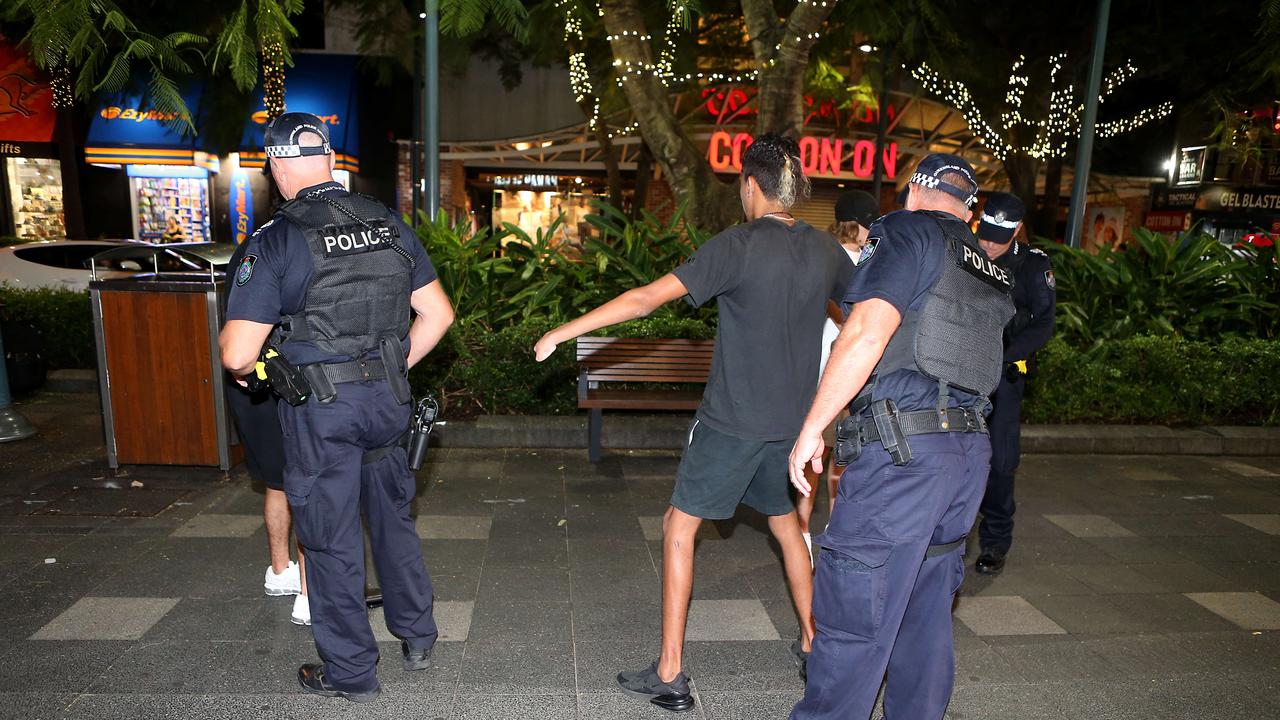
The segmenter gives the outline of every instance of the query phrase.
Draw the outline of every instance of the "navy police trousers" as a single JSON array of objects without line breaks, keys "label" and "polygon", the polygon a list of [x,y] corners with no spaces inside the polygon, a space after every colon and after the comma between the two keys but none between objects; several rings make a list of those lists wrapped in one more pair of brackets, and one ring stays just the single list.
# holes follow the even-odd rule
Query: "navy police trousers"
[{"label": "navy police trousers", "polygon": [[989,431],[991,435],[991,467],[985,493],[980,508],[982,519],[979,528],[980,545],[983,550],[1007,553],[1011,546],[1016,506],[1014,498],[1014,483],[1015,473],[1020,461],[1020,417],[1025,384],[1025,377],[1012,382],[1002,378],[992,398],[993,408],[989,421]]},{"label": "navy police trousers", "polygon": [[392,445],[407,428],[412,405],[396,405],[385,381],[341,383],[335,401],[323,405],[311,400],[300,406],[279,403],[285,448],[284,488],[289,501],[298,540],[306,549],[306,570],[315,644],[326,669],[325,682],[341,690],[360,691],[377,689],[376,665],[379,653],[368,619],[365,601],[365,549],[360,514],[366,518],[389,631],[417,650],[432,646],[438,635],[432,612],[433,589],[422,558],[421,543],[410,510],[416,484],[402,449],[369,464],[361,464],[364,451]]},{"label": "navy police trousers", "polygon": [[864,448],[861,457],[844,470],[832,516],[825,533],[813,541],[822,548],[816,569],[813,610],[818,630],[808,662],[805,695],[790,714],[792,719],[866,720],[871,715],[883,678],[885,720],[941,720],[950,699],[954,676],[951,601],[964,576],[962,549],[926,558],[927,547],[956,541],[966,535],[974,520],[986,480],[990,455],[988,436],[974,433],[938,433],[909,437],[914,459],[898,468],[878,443]]}]

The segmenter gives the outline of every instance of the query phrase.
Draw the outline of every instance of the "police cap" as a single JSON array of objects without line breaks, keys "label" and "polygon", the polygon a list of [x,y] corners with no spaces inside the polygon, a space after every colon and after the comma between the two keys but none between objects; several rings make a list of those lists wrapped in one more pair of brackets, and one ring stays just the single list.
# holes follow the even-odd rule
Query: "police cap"
[{"label": "police cap", "polygon": [[[910,180],[912,183],[939,190],[955,197],[971,207],[977,199],[978,184],[974,170],[968,162],[957,155],[945,153],[931,153],[921,160]],[[943,182],[942,177],[950,173],[959,174],[963,179],[966,187],[958,187],[948,182]]]},{"label": "police cap", "polygon": [[835,204],[834,213],[837,222],[855,222],[864,227],[869,227],[880,214],[879,209],[879,204],[870,193],[860,190],[851,190],[840,195]]},{"label": "police cap", "polygon": [[1016,196],[1008,193],[993,193],[988,197],[981,214],[977,234],[980,239],[999,244],[1007,244],[1011,241],[1018,226],[1024,219],[1026,212],[1024,202]]},{"label": "police cap", "polygon": [[[293,158],[305,156],[326,155],[331,152],[330,137],[327,127],[317,116],[309,113],[289,112],[278,116],[269,123],[264,134],[264,152],[270,158]],[[318,146],[301,146],[297,140],[301,134],[307,132],[314,133],[322,139],[322,144]]]}]

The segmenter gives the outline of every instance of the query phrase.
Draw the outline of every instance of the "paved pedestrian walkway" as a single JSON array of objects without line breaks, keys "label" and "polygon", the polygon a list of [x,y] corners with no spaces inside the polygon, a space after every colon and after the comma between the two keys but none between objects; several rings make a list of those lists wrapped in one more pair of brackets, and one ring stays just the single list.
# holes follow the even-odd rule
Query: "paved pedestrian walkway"
[{"label": "paved pedestrian walkway", "polygon": [[[382,699],[366,707],[298,694],[296,666],[315,657],[308,629],[289,624],[291,598],[265,598],[261,586],[266,554],[260,495],[242,473],[138,467],[115,479],[105,474],[86,426],[86,452],[20,467],[0,458],[0,511],[0,718],[576,718],[659,718],[665,713],[616,692],[614,674],[648,664],[658,651],[660,526],[677,460],[671,453],[615,454],[592,466],[580,451],[437,450],[419,477],[418,524],[435,584],[441,636],[430,671],[408,675],[398,667],[398,647],[372,612],[383,650]],[[949,716],[956,719],[1275,718],[1280,702],[1280,467],[1276,458],[1229,458],[1039,455],[1026,457],[1018,480],[1019,522],[1008,568],[995,580],[969,574],[956,608],[957,684]],[[706,525],[699,548],[686,663],[699,699],[695,718],[783,718],[803,690],[786,648],[797,631],[777,553],[761,518],[743,512],[734,520]]]}]

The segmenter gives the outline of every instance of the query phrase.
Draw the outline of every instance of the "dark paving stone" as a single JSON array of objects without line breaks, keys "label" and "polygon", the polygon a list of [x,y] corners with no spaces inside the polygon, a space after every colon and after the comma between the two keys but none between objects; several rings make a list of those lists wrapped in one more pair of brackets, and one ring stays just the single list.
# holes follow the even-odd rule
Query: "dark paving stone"
[{"label": "dark paving stone", "polygon": [[531,720],[572,720],[577,717],[577,698],[572,693],[560,695],[539,695],[531,697],[526,695],[464,694],[458,696],[455,700],[453,717],[463,720],[493,720],[505,718],[519,718]]},{"label": "dark paving stone", "polygon": [[94,693],[124,692],[129,693],[169,693],[200,694],[220,686],[230,667],[234,665],[244,646],[244,642],[165,641],[136,643],[111,663],[88,690]]},{"label": "dark paving stone", "polygon": [[1232,583],[1237,590],[1247,591],[1252,590],[1256,591],[1273,592],[1280,591],[1280,563],[1272,562],[1252,561],[1248,562],[1224,562],[1213,565],[1215,574],[1220,575]]},{"label": "dark paving stone", "polygon": [[1031,645],[1004,644],[994,648],[998,655],[1018,668],[1019,674],[1028,681],[1034,683],[1063,680],[1086,679],[1110,679],[1115,677],[1116,669],[1103,657],[1086,644],[1074,641]]},{"label": "dark paving stone", "polygon": [[480,580],[479,597],[498,597],[513,600],[566,602],[570,600],[569,571],[567,567],[552,565],[537,566],[526,564],[500,564],[495,560],[486,561]]},{"label": "dark paving stone", "polygon": [[9,718],[23,718],[29,720],[42,720],[62,717],[62,713],[76,698],[75,693],[39,692],[0,692],[0,715]]},{"label": "dark paving stone", "polygon": [[[618,672],[645,669],[659,657],[660,636],[656,634],[649,637],[632,640],[605,638],[578,638],[573,645],[577,670],[577,687],[580,692],[620,693],[616,679]],[[697,678],[698,668],[688,656],[686,651],[684,670],[692,677]]]},{"label": "dark paving stone", "polygon": [[1113,519],[1139,536],[1157,537],[1230,536],[1248,536],[1251,528],[1217,514],[1126,515],[1112,514]]},{"label": "dark paving stone", "polygon": [[722,720],[752,720],[758,718],[782,718],[787,716],[797,701],[801,699],[801,693],[711,692],[702,693],[699,689],[699,695],[703,716],[709,719]]},{"label": "dark paving stone", "polygon": [[1102,682],[1091,681],[1071,681],[1060,683],[1046,683],[1039,686],[1046,698],[1068,718],[1088,718],[1092,720],[1147,720],[1154,717],[1174,717],[1153,715],[1152,703],[1149,693],[1150,683],[1145,681],[1137,682]]},{"label": "dark paving stone", "polygon": [[1177,643],[1207,666],[1221,673],[1231,674],[1252,673],[1262,673],[1280,676],[1280,633],[1274,632],[1253,633],[1237,630],[1226,632],[1179,633],[1171,636]]},{"label": "dark paving stone", "polygon": [[[243,642],[225,645],[226,654],[219,653],[218,657],[227,657],[227,663],[216,676],[209,678],[208,687],[202,692],[238,694],[292,694],[298,691],[297,670],[301,664],[317,662],[318,658],[309,629],[288,624],[293,630],[291,636],[268,640],[246,635]],[[382,665],[382,668],[394,667],[399,671],[399,665]]]},{"label": "dark paving stone", "polygon": [[9,652],[0,658],[0,690],[14,692],[44,692],[51,693],[78,692],[84,690],[117,658],[128,651],[134,644],[130,641],[40,641],[24,640],[13,643]]},{"label": "dark paving stone", "polygon": [[401,665],[401,649],[399,643],[380,643],[381,661],[379,668],[379,679],[385,693],[397,695],[412,694],[437,695],[451,695],[458,686],[466,645],[458,642],[438,642],[433,649],[431,667],[422,671],[405,671]]},{"label": "dark paving stone", "polygon": [[735,692],[789,693],[798,697],[803,693],[804,685],[790,651],[791,639],[774,641],[686,642],[685,651],[688,666],[697,669],[696,678],[700,692],[730,691]]},{"label": "dark paving stone", "polygon": [[6,535],[0,543],[0,562],[19,562],[29,565],[43,562],[46,558],[57,557],[61,550],[81,538],[80,534],[40,534],[32,535]]},{"label": "dark paving stone", "polygon": [[572,638],[572,615],[570,605],[567,600],[558,602],[515,599],[502,595],[489,595],[478,600],[472,614],[468,640],[480,642],[514,641],[519,642],[569,642]]},{"label": "dark paving stone", "polygon": [[1164,585],[1177,592],[1223,592],[1241,589],[1239,583],[1216,573],[1204,566],[1184,561],[1175,563],[1146,565],[1138,564],[1130,566],[1136,573]]},{"label": "dark paving stone", "polygon": [[573,693],[575,689],[575,677],[572,645],[568,641],[553,643],[542,643],[499,641],[467,641],[459,689],[460,694],[510,694],[555,695]]},{"label": "dark paving stone", "polygon": [[[672,714],[646,701],[625,696],[615,688],[611,691],[591,692],[580,692],[577,697],[578,717],[583,720],[670,720]],[[700,708],[689,714],[695,718],[704,717]]]},{"label": "dark paving stone", "polygon": [[1156,680],[1148,689],[1152,714],[1163,717],[1192,718],[1214,718],[1218,720],[1253,720],[1274,714],[1276,707],[1268,705],[1259,697],[1243,685],[1226,678],[1200,679],[1190,678]]},{"label": "dark paving stone", "polygon": [[1087,586],[1095,594],[1147,594],[1179,592],[1181,589],[1139,572],[1135,566],[1127,565],[1107,565],[1103,564],[1067,565],[1052,566],[1059,572]]},{"label": "dark paving stone", "polygon": [[58,551],[58,562],[76,562],[114,564],[131,563],[137,561],[146,561],[152,552],[155,538],[147,535],[110,535],[94,533],[77,539]]},{"label": "dark paving stone", "polygon": [[1096,547],[1109,557],[1121,563],[1132,564],[1169,564],[1186,562],[1186,558],[1181,554],[1176,543],[1165,540],[1137,537],[1120,537],[1116,538],[1089,538],[1085,541]]},{"label": "dark paving stone", "polygon": [[624,642],[656,648],[661,636],[661,618],[660,593],[655,591],[649,597],[641,599],[626,597],[595,601],[577,600],[573,603],[573,634],[576,642],[597,642],[601,641]]},{"label": "dark paving stone", "polygon": [[1062,713],[1038,685],[1017,684],[1012,685],[958,686],[953,693],[946,717],[955,720],[1064,720],[1069,717],[1080,717]]},{"label": "dark paving stone", "polygon": [[0,641],[25,639],[76,602],[99,586],[118,568],[114,566],[82,563],[39,564],[0,589]]},{"label": "dark paving stone", "polygon": [[1108,637],[1084,640],[1083,645],[1091,651],[1104,658],[1115,671],[1112,677],[1102,679],[1147,678],[1175,677],[1212,670],[1198,656],[1188,651],[1183,643],[1171,636],[1161,634]]},{"label": "dark paving stone", "polygon": [[[973,636],[955,638],[956,685],[968,685],[1005,684],[1022,682],[1026,680],[1016,664],[1007,657],[997,652],[995,647],[980,638]],[[963,623],[956,623],[957,627],[963,627]]]},{"label": "dark paving stone", "polygon": [[144,560],[119,570],[96,590],[101,595],[146,597],[151,596],[221,598],[262,596],[263,574],[268,560],[267,549],[261,539],[191,538],[168,538],[157,541]]},{"label": "dark paving stone", "polygon": [[44,505],[32,514],[42,515],[124,517],[152,517],[162,512],[175,502],[185,498],[189,491],[185,489],[146,489],[142,488],[114,489],[80,487],[68,491],[56,499]]},{"label": "dark paving stone", "polygon": [[143,641],[191,641],[196,640],[230,642],[269,638],[290,638],[305,630],[289,622],[294,600],[293,596],[281,597],[260,596],[249,598],[183,599],[143,636]]},{"label": "dark paving stone", "polygon": [[971,564],[966,569],[966,575],[961,592],[966,595],[1088,595],[1096,593],[1093,589],[1057,566],[1040,564],[1023,556],[1020,550],[1016,550],[1008,558],[1006,567],[1002,573],[994,577],[981,575],[974,571]]}]

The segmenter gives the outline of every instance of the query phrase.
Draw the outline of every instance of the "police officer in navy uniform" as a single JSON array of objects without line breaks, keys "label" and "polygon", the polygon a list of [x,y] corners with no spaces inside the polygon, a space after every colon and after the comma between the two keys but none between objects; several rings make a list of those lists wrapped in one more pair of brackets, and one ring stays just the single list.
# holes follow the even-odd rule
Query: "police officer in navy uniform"
[{"label": "police officer in navy uniform", "polygon": [[847,463],[829,524],[813,544],[821,548],[816,570],[813,609],[818,631],[808,661],[805,697],[792,710],[792,719],[862,720],[870,716],[885,675],[884,706],[887,720],[940,720],[945,712],[954,682],[951,601],[963,578],[963,542],[977,512],[989,469],[990,448],[985,419],[990,395],[1002,375],[1002,330],[1014,313],[1009,272],[989,261],[967,225],[978,187],[971,165],[955,155],[931,154],[922,160],[910,181],[905,211],[892,212],[873,224],[843,299],[854,306],[837,339],[812,406],[791,455],[790,479],[802,494],[811,492],[803,466],[820,470],[823,428],[850,402],[851,417],[842,422],[837,436],[836,461]]},{"label": "police officer in navy uniform", "polygon": [[992,398],[993,410],[989,421],[992,447],[991,466],[986,492],[980,507],[982,518],[979,529],[981,551],[974,568],[981,574],[998,574],[1003,568],[1011,545],[1015,507],[1014,494],[1014,476],[1020,459],[1020,413],[1027,377],[1034,353],[1046,344],[1052,336],[1055,316],[1055,283],[1050,260],[1044,252],[1015,241],[1025,215],[1025,206],[1018,197],[1006,193],[994,193],[988,198],[981,214],[977,233],[980,245],[990,259],[1013,274],[1016,313],[1004,332],[1004,352],[1005,372]]},{"label": "police officer in navy uniform", "polygon": [[406,371],[434,347],[453,320],[452,308],[415,233],[382,203],[347,191],[331,177],[335,161],[326,127],[315,115],[288,112],[274,120],[264,134],[270,171],[286,201],[251,240],[231,286],[226,323],[220,339],[223,365],[239,378],[252,372],[266,344],[296,368],[292,382],[272,385],[282,396],[280,411],[285,457],[284,483],[299,540],[307,549],[313,635],[322,664],[302,664],[297,677],[305,692],[362,702],[375,699],[381,691],[375,669],[380,654],[367,618],[362,513],[366,518],[389,630],[401,640],[402,665],[407,671],[427,668],[438,631],[432,615],[432,586],[421,556],[421,544],[410,511],[416,483],[400,441],[410,425],[411,404]]}]

